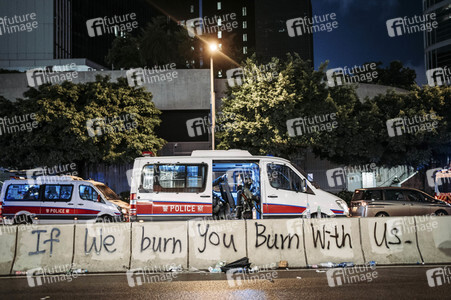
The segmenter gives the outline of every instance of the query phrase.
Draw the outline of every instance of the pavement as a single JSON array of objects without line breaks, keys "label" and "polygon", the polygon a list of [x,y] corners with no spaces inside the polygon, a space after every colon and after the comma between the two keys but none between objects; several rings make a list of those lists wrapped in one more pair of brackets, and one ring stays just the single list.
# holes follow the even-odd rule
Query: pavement
[{"label": "pavement", "polygon": [[[124,273],[106,274],[75,274],[71,276],[60,275],[34,277],[28,281],[26,276],[0,277],[0,299],[210,299],[313,299],[451,299],[451,278],[444,278],[440,285],[430,288],[426,272],[431,269],[445,267],[441,265],[430,265],[428,266],[378,266],[374,268],[354,268],[335,270],[328,269],[290,270],[272,270],[251,274],[233,274],[228,277],[223,273],[216,274],[204,272],[198,273],[154,273],[143,276],[128,276]],[[327,270],[330,276],[328,282]],[[135,278],[140,278],[140,283]]]}]

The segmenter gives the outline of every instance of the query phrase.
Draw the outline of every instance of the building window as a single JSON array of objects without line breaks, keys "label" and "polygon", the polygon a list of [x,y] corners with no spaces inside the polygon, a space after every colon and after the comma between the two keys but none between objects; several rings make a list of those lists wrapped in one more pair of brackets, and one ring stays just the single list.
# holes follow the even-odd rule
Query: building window
[{"label": "building window", "polygon": [[222,25],[222,19],[220,18],[218,18],[217,25],[220,26]]},{"label": "building window", "polygon": [[221,51],[222,49],[222,44],[218,44],[218,47]]},{"label": "building window", "polygon": [[218,31],[218,35],[217,33],[218,39],[220,39],[222,38],[222,31]]},{"label": "building window", "polygon": [[243,21],[242,23],[242,27],[243,29],[247,29],[247,21]]},{"label": "building window", "polygon": [[242,14],[243,16],[247,16],[247,9],[248,8],[244,7],[242,9]]},{"label": "building window", "polygon": [[194,5],[191,5],[190,8],[190,13],[194,13]]},{"label": "building window", "polygon": [[247,40],[247,34],[245,34],[247,33],[243,34],[243,41],[246,42]]},{"label": "building window", "polygon": [[221,2],[217,2],[217,10],[221,10],[222,8],[222,3]]},{"label": "building window", "polygon": [[243,54],[247,54],[247,46],[244,46],[243,49]]}]

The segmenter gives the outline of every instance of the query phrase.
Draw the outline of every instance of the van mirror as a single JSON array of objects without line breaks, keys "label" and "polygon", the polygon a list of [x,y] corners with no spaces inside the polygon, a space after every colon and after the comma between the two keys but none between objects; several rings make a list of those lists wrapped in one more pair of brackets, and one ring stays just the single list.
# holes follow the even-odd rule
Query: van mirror
[{"label": "van mirror", "polygon": [[307,190],[307,182],[305,178],[303,180],[302,178],[301,188],[301,192],[306,192]]}]

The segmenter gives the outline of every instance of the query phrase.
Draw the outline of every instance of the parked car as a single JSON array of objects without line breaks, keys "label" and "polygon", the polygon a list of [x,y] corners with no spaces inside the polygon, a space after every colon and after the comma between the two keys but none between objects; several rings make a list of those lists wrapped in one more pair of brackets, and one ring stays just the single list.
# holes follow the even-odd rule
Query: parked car
[{"label": "parked car", "polygon": [[43,176],[32,179],[6,180],[1,191],[0,201],[2,204],[2,217],[7,224],[33,223],[40,224],[65,223],[80,223],[100,221],[120,221],[124,220],[124,214],[119,206],[107,200],[114,194],[119,200],[119,198],[112,190],[102,183],[71,176]]},{"label": "parked car", "polygon": [[440,215],[447,215],[451,214],[451,205],[439,200],[437,200],[422,191],[412,188],[390,187],[381,187],[379,188],[368,188],[356,189],[351,200],[351,216],[370,217],[405,216],[433,214]]}]

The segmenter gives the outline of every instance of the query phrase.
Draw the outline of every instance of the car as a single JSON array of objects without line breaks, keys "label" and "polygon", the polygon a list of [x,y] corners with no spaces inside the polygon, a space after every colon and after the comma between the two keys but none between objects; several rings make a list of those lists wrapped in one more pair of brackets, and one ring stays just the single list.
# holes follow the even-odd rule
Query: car
[{"label": "car", "polygon": [[451,215],[451,205],[439,200],[435,199],[424,192],[414,188],[394,187],[380,187],[378,188],[366,188],[356,189],[351,200],[351,211],[350,213],[352,217],[377,217],[400,216],[426,215],[430,214],[441,215]]},{"label": "car", "polygon": [[119,206],[107,200],[110,198],[120,199],[112,190],[102,183],[73,176],[41,176],[36,178],[8,180],[4,182],[0,197],[0,201],[2,204],[2,217],[7,224],[27,224],[31,223],[42,224],[80,223],[122,221],[125,219],[122,210]]}]

